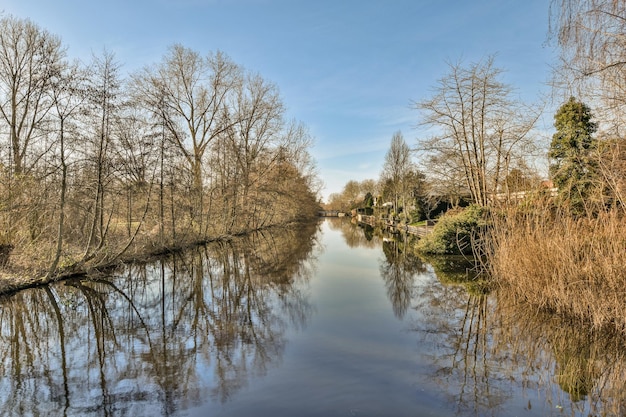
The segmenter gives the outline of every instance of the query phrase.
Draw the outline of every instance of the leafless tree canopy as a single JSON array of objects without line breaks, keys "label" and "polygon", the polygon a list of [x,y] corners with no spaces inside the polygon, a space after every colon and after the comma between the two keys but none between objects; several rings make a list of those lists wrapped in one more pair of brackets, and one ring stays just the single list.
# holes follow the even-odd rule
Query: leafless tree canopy
[{"label": "leafless tree canopy", "polygon": [[29,20],[22,20],[10,16],[0,19],[0,119],[4,125],[2,131],[9,135],[8,155],[3,155],[5,163],[12,172],[18,175],[29,169],[36,160],[38,155],[29,155],[32,143],[43,135],[46,118],[52,105],[48,94],[53,77],[58,71],[65,54],[59,38],[41,29]]},{"label": "leafless tree canopy", "polygon": [[390,146],[385,156],[385,161],[383,166],[382,181],[389,181],[393,190],[395,209],[397,210],[400,205],[400,199],[402,203],[402,207],[406,208],[409,187],[408,181],[410,173],[413,171],[414,167],[411,157],[411,151],[404,138],[401,132],[396,132],[392,137]]},{"label": "leafless tree canopy", "polygon": [[433,132],[430,138],[420,141],[418,147],[433,168],[433,172],[439,171],[448,173],[449,179],[457,173],[461,176],[468,193],[477,204],[488,205],[492,195],[500,191],[501,184],[513,163],[525,155],[517,152],[532,143],[531,132],[539,113],[512,99],[512,88],[500,81],[501,70],[495,67],[493,57],[464,67],[461,63],[449,64],[449,73],[438,81],[432,97],[416,103],[415,108],[421,112],[422,119],[421,123]]},{"label": "leafless tree canopy", "polygon": [[60,40],[30,21],[9,16],[0,20],[0,254],[11,253],[8,268],[29,268],[52,278],[59,270],[70,271],[111,263],[123,255],[130,256],[204,241],[211,238],[317,216],[319,185],[313,161],[308,151],[313,140],[303,123],[284,120],[285,106],[274,84],[236,64],[222,52],[202,54],[180,45],[172,45],[161,61],[125,78],[114,54],[106,50],[93,56],[88,64],[67,62]]},{"label": "leafless tree canopy", "polygon": [[557,74],[556,87],[565,89],[564,98],[572,94],[597,107],[597,116],[605,121],[607,129],[611,129],[621,135],[620,127],[623,123],[624,104],[626,106],[626,1],[620,0],[553,0],[550,7],[551,21],[551,35],[557,41],[561,51],[561,65]]}]

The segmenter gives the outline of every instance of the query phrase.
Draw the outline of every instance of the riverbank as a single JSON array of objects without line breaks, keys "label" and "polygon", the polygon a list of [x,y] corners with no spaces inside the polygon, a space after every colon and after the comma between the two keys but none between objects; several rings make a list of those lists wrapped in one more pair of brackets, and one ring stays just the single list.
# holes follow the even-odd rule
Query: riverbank
[{"label": "riverbank", "polygon": [[[591,331],[614,332],[626,336],[626,271],[623,260],[626,249],[626,224],[624,213],[618,209],[577,217],[553,205],[536,203],[532,209],[515,207],[486,210],[473,206],[448,213],[440,218],[437,227],[433,227],[417,241],[416,250],[421,253],[447,256],[459,253],[481,257],[481,269],[486,273],[480,287],[488,286],[506,292],[520,304],[531,310],[557,315]],[[393,231],[405,231],[406,225],[399,228],[381,222],[372,216],[363,216],[357,221]]]},{"label": "riverbank", "polygon": [[236,233],[222,235],[200,239],[180,240],[180,244],[163,246],[145,246],[140,250],[134,250],[113,259],[94,264],[93,263],[79,262],[59,268],[52,276],[45,269],[23,268],[16,268],[8,271],[5,267],[8,262],[9,254],[7,253],[0,270],[0,296],[9,295],[19,291],[69,279],[90,276],[99,277],[109,273],[123,265],[133,263],[143,263],[176,253],[180,253],[193,248],[202,246],[215,242],[226,242],[244,236],[259,232],[297,227],[316,223],[316,218],[308,221],[294,221],[271,225],[259,228],[243,230]]},{"label": "riverbank", "polygon": [[384,230],[394,233],[405,233],[421,237],[423,237],[431,233],[433,229],[433,225],[419,226],[408,225],[388,219],[380,219],[375,216],[369,215],[357,214],[355,218],[358,223],[362,224],[366,224],[373,227],[379,227]]}]

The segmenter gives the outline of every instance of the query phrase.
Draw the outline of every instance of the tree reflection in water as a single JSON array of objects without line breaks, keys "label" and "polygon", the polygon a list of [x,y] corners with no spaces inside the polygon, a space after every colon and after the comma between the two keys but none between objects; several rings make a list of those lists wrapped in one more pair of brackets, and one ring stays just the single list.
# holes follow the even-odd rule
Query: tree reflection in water
[{"label": "tree reflection in water", "polygon": [[280,362],[286,344],[285,331],[288,326],[303,327],[312,313],[306,286],[314,267],[311,252],[315,242],[316,224],[305,229],[258,233],[245,238],[210,245],[156,262],[128,267],[119,276],[68,281],[62,284],[19,292],[0,301],[0,357],[2,369],[0,380],[0,415],[171,415],[204,402],[210,396],[216,401],[226,401],[252,377],[265,374],[269,368]]},{"label": "tree reflection in water", "polygon": [[505,415],[516,414],[503,408],[514,403],[517,409],[542,415],[613,416],[626,415],[626,339],[602,332],[583,332],[584,325],[557,318],[552,315],[529,310],[501,289],[486,295],[471,273],[471,266],[459,258],[429,259],[421,260],[413,251],[405,236],[386,236],[378,230],[365,232],[348,221],[334,223],[343,233],[347,244],[357,246],[382,245],[384,256],[380,263],[380,271],[396,316],[400,319],[406,316],[411,328],[419,335],[418,342],[432,378],[448,397],[448,401],[456,405],[458,415]]},{"label": "tree reflection in water", "polygon": [[[588,324],[560,319],[548,313],[542,313],[528,310],[501,290],[498,294],[498,305],[494,306],[494,316],[497,320],[498,335],[497,333],[498,348],[516,352],[516,364],[522,371],[523,381],[530,380],[537,389],[542,389],[549,404],[555,407],[569,404],[571,414],[582,415],[621,416],[626,414],[626,341],[624,337],[605,331],[586,331]],[[542,378],[535,376],[539,371],[549,376]]]},{"label": "tree reflection in water", "polygon": [[426,271],[426,265],[411,250],[412,245],[406,236],[399,235],[394,238],[389,238],[383,239],[382,248],[385,256],[380,265],[380,273],[385,283],[387,294],[392,305],[394,313],[399,319],[403,319],[415,295],[415,281],[418,274],[424,274]]},{"label": "tree reflection in water", "polygon": [[626,410],[626,343],[606,334],[585,334],[579,325],[529,310],[515,300],[510,300],[502,289],[487,295],[473,291],[472,283],[460,284],[445,280],[434,279],[430,284],[422,286],[417,298],[422,301],[414,306],[418,315],[413,324],[414,330],[421,335],[420,341],[433,347],[427,355],[433,366],[432,376],[456,405],[459,415],[501,415],[511,412],[503,408],[512,404],[528,411],[539,408],[539,415],[623,415]]},{"label": "tree reflection in water", "polygon": [[360,247],[371,248],[376,248],[380,246],[384,234],[379,229],[375,229],[367,225],[358,225],[356,219],[341,218],[337,219],[330,218],[328,222],[329,227],[333,230],[341,231],[344,240],[350,248]]},{"label": "tree reflection in water", "polygon": [[[304,329],[312,314],[308,283],[314,273],[315,260],[311,259],[316,225],[307,230],[261,233],[245,238],[210,245],[149,264],[130,266],[114,277],[94,277],[21,292],[0,300],[0,415],[104,415],[174,415],[209,401],[228,401],[256,376],[261,376],[283,360],[288,328]],[[603,334],[581,332],[582,326],[529,310],[502,289],[486,294],[463,282],[464,272],[453,274],[449,258],[444,262],[416,258],[410,241],[393,239],[374,229],[363,230],[347,221],[330,222],[349,245],[383,248],[378,268],[395,316],[414,331],[417,373],[406,377],[417,386],[426,386],[429,395],[444,397],[447,406],[454,403],[458,415],[626,415],[626,342]]]}]

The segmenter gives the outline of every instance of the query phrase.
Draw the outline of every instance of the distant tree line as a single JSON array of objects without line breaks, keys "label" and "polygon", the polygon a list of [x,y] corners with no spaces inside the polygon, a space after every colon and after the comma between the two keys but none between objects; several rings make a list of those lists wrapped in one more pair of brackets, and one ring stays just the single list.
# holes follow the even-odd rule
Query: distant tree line
[{"label": "distant tree line", "polygon": [[[394,208],[390,214],[403,221],[412,222],[429,219],[447,209],[471,202],[483,206],[491,205],[498,195],[524,190],[539,183],[538,176],[529,162],[538,155],[533,129],[541,111],[512,97],[513,88],[500,80],[502,71],[495,67],[493,56],[482,61],[466,65],[462,63],[449,63],[449,72],[439,80],[433,90],[433,96],[414,103],[413,107],[421,113],[420,124],[432,132],[430,137],[420,138],[412,148],[407,144],[401,132],[393,134],[376,189],[368,190]],[[343,199],[335,195],[334,204]]]},{"label": "distant tree line", "polygon": [[[420,111],[421,123],[432,135],[418,140],[411,149],[400,132],[394,133],[378,180],[349,181],[341,193],[331,195],[328,207],[348,211],[360,207],[373,206],[372,201],[387,208],[387,214],[401,221],[414,222],[437,216],[447,209],[466,204],[475,204],[482,207],[499,206],[553,194],[556,187],[558,198],[553,200],[561,209],[576,215],[596,213],[609,207],[624,207],[626,160],[618,121],[621,113],[607,103],[615,100],[616,91],[609,97],[590,99],[603,106],[594,114],[589,105],[572,96],[562,104],[554,116],[555,132],[547,149],[542,144],[541,135],[535,127],[543,108],[526,104],[513,97],[513,88],[501,81],[501,72],[491,58],[467,65],[461,63],[449,64],[449,72],[437,82],[433,96],[413,104]],[[548,172],[542,175],[533,166],[539,157],[548,161]],[[576,84],[580,93],[589,98],[591,93],[583,88],[582,79]],[[598,71],[613,71],[621,64],[616,63]],[[605,118],[608,109],[612,109],[610,118]]]},{"label": "distant tree line", "polygon": [[159,61],[125,77],[113,54],[105,51],[87,63],[70,61],[59,38],[27,19],[7,16],[0,18],[0,253],[5,268],[34,268],[53,276],[61,269],[82,268],[109,263],[124,255],[145,253],[311,217],[317,213],[317,194],[319,186],[313,161],[308,152],[312,139],[304,124],[285,119],[285,106],[275,85],[258,75],[243,68],[221,52],[203,54],[174,44]]}]

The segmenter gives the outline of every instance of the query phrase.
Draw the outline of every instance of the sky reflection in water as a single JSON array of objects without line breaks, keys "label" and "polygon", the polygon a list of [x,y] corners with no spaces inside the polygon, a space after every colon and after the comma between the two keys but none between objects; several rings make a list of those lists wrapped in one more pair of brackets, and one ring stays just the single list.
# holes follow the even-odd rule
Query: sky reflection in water
[{"label": "sky reflection in water", "polygon": [[3,373],[0,377],[0,415],[75,415],[270,416],[561,415],[586,415],[591,412],[614,412],[623,401],[624,352],[609,342],[574,336],[548,318],[529,319],[527,314],[496,301],[496,295],[474,294],[449,276],[416,258],[407,242],[397,242],[352,225],[349,220],[327,219],[316,229],[260,234],[239,241],[217,244],[151,264],[131,267],[111,280],[74,281],[19,293],[2,300],[0,354]]}]

